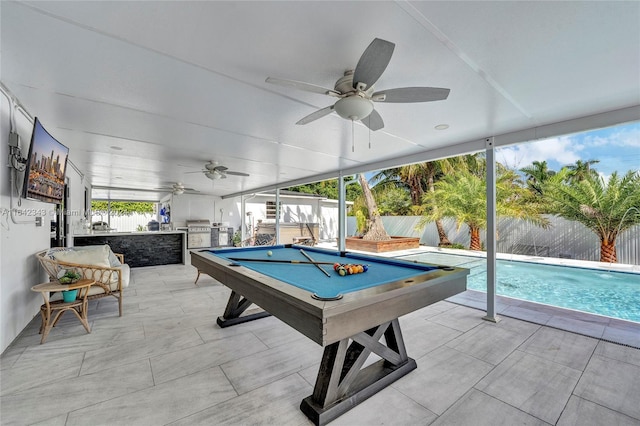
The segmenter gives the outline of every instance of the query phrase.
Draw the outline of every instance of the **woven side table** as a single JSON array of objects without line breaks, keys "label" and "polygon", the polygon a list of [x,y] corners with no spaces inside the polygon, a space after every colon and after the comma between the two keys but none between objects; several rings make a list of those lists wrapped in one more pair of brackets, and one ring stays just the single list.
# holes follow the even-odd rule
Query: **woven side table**
[{"label": "woven side table", "polygon": [[[96,281],[89,279],[82,279],[77,282],[70,284],[62,284],[55,282],[49,282],[36,285],[31,288],[31,290],[42,294],[44,302],[40,309],[42,320],[40,331],[42,335],[41,344],[45,342],[51,328],[55,326],[65,312],[70,311],[76,315],[88,333],[91,332],[88,322],[88,295],[89,289]],[[65,302],[62,300],[50,301],[50,293],[69,290],[78,290],[78,295],[75,301]],[[51,316],[55,313],[55,316]]]}]

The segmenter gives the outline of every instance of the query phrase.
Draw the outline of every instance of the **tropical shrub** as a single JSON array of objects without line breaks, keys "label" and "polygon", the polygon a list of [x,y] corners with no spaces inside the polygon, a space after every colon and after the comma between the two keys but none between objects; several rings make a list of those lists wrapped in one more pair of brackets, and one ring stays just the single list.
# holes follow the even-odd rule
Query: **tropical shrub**
[{"label": "tropical shrub", "polygon": [[566,219],[580,222],[595,233],[600,238],[600,262],[617,262],[616,239],[620,233],[640,223],[640,171],[630,171],[621,177],[615,172],[606,180],[594,173],[584,173],[581,179],[571,178],[572,170],[564,169],[547,181],[544,188],[545,198],[552,212],[557,215]]}]

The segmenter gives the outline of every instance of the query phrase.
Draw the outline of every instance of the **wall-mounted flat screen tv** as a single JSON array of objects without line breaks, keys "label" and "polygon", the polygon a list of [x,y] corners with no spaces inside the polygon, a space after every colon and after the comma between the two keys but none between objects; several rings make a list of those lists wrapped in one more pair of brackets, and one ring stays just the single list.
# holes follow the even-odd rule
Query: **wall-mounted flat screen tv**
[{"label": "wall-mounted flat screen tv", "polygon": [[63,202],[65,174],[69,149],[58,141],[47,132],[36,116],[34,124],[28,155],[22,197],[57,204]]}]

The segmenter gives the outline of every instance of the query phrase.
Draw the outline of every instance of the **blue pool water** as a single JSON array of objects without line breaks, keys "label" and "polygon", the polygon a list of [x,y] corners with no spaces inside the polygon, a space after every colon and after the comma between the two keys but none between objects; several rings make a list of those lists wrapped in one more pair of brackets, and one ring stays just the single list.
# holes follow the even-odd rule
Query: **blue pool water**
[{"label": "blue pool water", "polygon": [[[640,274],[627,273],[513,261],[497,260],[497,294],[505,296],[627,320],[640,322]],[[401,257],[404,259],[437,264],[463,267],[471,270],[468,280],[468,289],[486,292],[486,259],[439,253],[426,253]]]}]

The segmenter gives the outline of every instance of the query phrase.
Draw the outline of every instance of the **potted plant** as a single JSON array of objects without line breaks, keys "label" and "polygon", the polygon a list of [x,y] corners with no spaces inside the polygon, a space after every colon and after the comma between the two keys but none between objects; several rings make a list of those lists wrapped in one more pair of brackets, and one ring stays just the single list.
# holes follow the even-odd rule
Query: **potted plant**
[{"label": "potted plant", "polygon": [[[81,279],[81,274],[74,269],[61,269],[58,273],[57,277],[58,283],[66,285],[71,284],[76,282]],[[72,302],[76,300],[78,290],[67,290],[62,292],[64,302]]]}]

